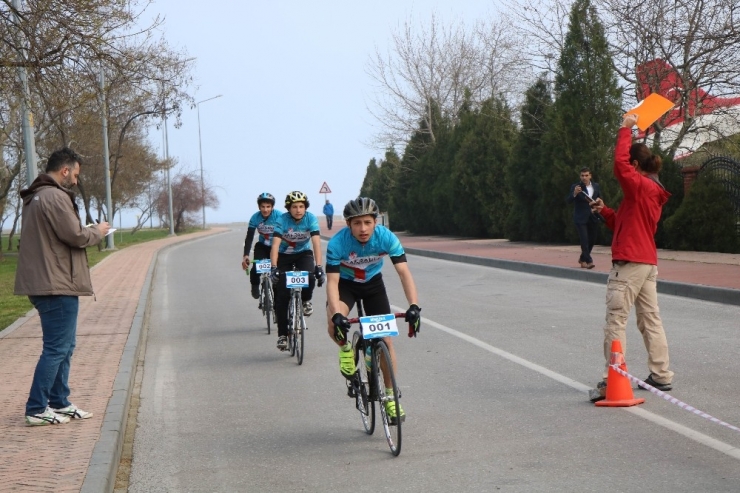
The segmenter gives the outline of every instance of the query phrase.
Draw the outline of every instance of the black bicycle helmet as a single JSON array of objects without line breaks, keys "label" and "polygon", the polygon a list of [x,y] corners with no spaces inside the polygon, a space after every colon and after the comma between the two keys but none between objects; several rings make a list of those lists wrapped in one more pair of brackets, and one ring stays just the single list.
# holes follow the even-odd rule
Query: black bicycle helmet
[{"label": "black bicycle helmet", "polygon": [[257,201],[258,207],[263,202],[270,202],[274,207],[275,203],[275,199],[273,195],[269,193],[265,192],[263,193],[262,193],[258,196]]},{"label": "black bicycle helmet", "polygon": [[285,205],[286,209],[290,209],[290,207],[293,203],[300,202],[304,202],[307,210],[309,207],[309,202],[307,196],[303,192],[299,191],[291,191],[286,197],[285,201]]},{"label": "black bicycle helmet", "polygon": [[373,199],[365,197],[359,197],[346,203],[343,213],[344,220],[348,220],[355,217],[370,215],[377,219],[379,212],[377,204]]}]

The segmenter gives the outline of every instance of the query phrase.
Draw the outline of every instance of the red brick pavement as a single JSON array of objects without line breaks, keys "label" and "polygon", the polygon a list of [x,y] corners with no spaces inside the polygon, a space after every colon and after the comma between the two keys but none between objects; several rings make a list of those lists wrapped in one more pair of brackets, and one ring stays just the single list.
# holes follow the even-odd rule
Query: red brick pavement
[{"label": "red brick pavement", "polygon": [[[576,245],[552,245],[501,240],[415,235],[397,233],[405,247],[490,258],[500,259],[581,269],[578,263],[581,248]],[[704,252],[686,252],[666,250],[658,250],[658,277],[663,280],[725,288],[740,289],[740,254],[728,254]],[[594,271],[608,273],[611,266],[611,247],[596,246],[592,254],[596,266]],[[320,221],[323,235],[331,236],[344,226],[344,222],[336,217],[332,231],[326,230],[325,219],[322,215]]]},{"label": "red brick pavement", "polygon": [[35,314],[18,328],[0,338],[0,459],[0,491],[45,492],[79,492],[83,482],[94,447],[100,435],[100,429],[135,313],[150,264],[159,249],[174,243],[220,232],[224,228],[214,228],[208,231],[154,241],[125,248],[106,258],[92,270],[92,278],[97,300],[81,296],[76,347],[70,377],[71,399],[75,404],[94,413],[94,418],[61,425],[41,427],[25,427],[23,413],[34,370],[41,350],[41,335],[39,318]]}]

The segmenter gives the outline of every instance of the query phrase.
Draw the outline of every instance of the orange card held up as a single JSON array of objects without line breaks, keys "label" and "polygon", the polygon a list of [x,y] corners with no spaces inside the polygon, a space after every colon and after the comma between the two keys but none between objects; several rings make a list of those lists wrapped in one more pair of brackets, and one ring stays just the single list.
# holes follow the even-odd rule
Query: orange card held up
[{"label": "orange card held up", "polygon": [[636,114],[638,117],[636,124],[639,129],[644,132],[651,125],[674,106],[674,103],[662,96],[656,93],[652,93],[643,100],[636,106],[623,115]]}]

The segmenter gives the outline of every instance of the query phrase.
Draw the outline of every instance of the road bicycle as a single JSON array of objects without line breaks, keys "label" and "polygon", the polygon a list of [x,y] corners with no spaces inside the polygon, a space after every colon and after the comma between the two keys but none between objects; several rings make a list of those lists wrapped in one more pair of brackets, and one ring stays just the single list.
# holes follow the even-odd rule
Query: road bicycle
[{"label": "road bicycle", "polygon": [[366,434],[373,435],[375,428],[375,402],[377,402],[380,411],[381,421],[388,444],[392,454],[398,456],[401,450],[403,417],[390,418],[386,410],[386,405],[392,401],[399,415],[401,394],[396,381],[388,347],[382,337],[398,336],[398,331],[395,319],[405,317],[405,313],[398,313],[374,316],[362,316],[362,309],[358,306],[359,317],[348,319],[351,324],[360,324],[360,330],[353,333],[352,344],[356,367],[355,375],[347,383],[349,396],[355,398],[356,408],[359,412]]},{"label": "road bicycle", "polygon": [[254,260],[255,266],[255,272],[260,275],[260,286],[259,307],[266,318],[267,330],[268,336],[271,331],[271,324],[277,321],[274,312],[274,294],[270,277],[271,263],[269,259]]},{"label": "road bicycle", "polygon": [[309,273],[306,271],[288,271],[284,273],[286,286],[291,292],[290,301],[288,307],[288,348],[291,357],[296,356],[298,365],[302,365],[304,354],[304,339],[307,328],[304,314],[301,293],[303,288],[309,287]]}]

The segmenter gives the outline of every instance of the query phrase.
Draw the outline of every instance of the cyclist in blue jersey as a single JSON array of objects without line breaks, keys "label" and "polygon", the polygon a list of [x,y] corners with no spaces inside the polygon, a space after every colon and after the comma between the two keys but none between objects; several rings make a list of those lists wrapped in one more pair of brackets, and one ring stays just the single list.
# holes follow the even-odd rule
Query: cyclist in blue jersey
[{"label": "cyclist in blue jersey", "polygon": [[[328,333],[339,347],[340,372],[347,378],[352,379],[356,369],[351,343],[347,339],[347,332],[350,327],[347,316],[357,301],[362,301],[365,315],[382,315],[392,313],[381,272],[385,256],[389,257],[400,279],[406,298],[410,305],[405,318],[411,327],[409,336],[416,335],[420,327],[420,310],[416,287],[407,263],[405,252],[397,236],[384,226],[377,224],[378,208],[374,200],[362,196],[347,203],[342,214],[348,226],[341,230],[329,241],[327,249],[327,303]],[[386,412],[391,419],[405,420],[405,414],[402,408],[396,412],[394,399],[386,401]],[[391,338],[383,338],[389,350],[393,367],[397,369],[395,353]],[[386,380],[386,386],[392,390],[391,382]]]},{"label": "cyclist in blue jersey", "polygon": [[271,275],[275,291],[275,306],[278,328],[278,349],[287,350],[288,322],[288,307],[290,300],[290,290],[285,286],[284,273],[293,270],[309,272],[309,287],[303,289],[301,294],[304,315],[309,316],[314,312],[311,301],[315,284],[323,285],[325,274],[322,267],[322,255],[320,241],[320,229],[318,220],[315,215],[307,211],[309,204],[308,198],[303,192],[293,191],[286,196],[285,206],[288,211],[281,216],[274,229],[270,257],[272,266]]},{"label": "cyclist in blue jersey", "polygon": [[[250,219],[248,225],[247,235],[244,244],[244,250],[242,264],[244,270],[248,269],[250,265],[250,260],[249,255],[254,237],[255,231],[258,233],[258,238],[255,244],[252,261],[266,259],[270,259],[270,251],[273,231],[276,224],[282,213],[274,209],[275,199],[273,195],[265,192],[259,195],[257,200],[259,211],[254,213]],[[250,273],[251,294],[254,299],[259,299],[260,291],[259,292],[260,276],[256,272],[253,264]]]}]

